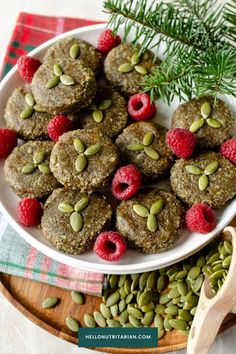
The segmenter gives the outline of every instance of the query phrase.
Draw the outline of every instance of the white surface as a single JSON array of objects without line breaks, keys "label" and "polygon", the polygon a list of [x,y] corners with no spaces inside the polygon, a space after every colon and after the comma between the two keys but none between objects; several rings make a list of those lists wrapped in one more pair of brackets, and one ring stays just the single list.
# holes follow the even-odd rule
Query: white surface
[{"label": "white surface", "polygon": [[[51,335],[34,324],[27,319],[8,303],[0,293],[0,354],[13,354],[17,353],[22,354],[61,354],[68,353],[73,354],[78,353],[82,354],[95,353],[94,351],[89,351],[85,349],[77,349],[76,346],[67,343]],[[93,19],[102,20],[106,18],[104,14],[100,10],[102,6],[102,0],[49,0],[45,1],[27,0],[22,1],[16,0],[0,0],[0,21],[1,25],[0,38],[1,49],[0,52],[0,64],[2,60],[13,29],[13,27],[19,12],[24,11],[48,15],[85,17]],[[211,350],[210,354],[231,354],[235,353],[236,341],[236,326],[223,334],[218,336]],[[185,354],[185,350],[177,352],[173,352],[173,354]]]},{"label": "white surface", "polygon": [[[79,255],[72,255],[66,254],[57,250],[44,238],[41,230],[37,228],[24,228],[21,224],[16,222],[16,206],[19,199],[8,185],[4,177],[2,160],[0,164],[0,200],[0,209],[14,228],[24,239],[42,252],[60,262],[82,269],[91,271],[115,274],[128,273],[134,273],[152,270],[167,266],[187,257],[203,247],[217,235],[231,220],[235,214],[236,206],[236,198],[225,207],[215,212],[217,220],[217,226],[212,232],[206,235],[201,235],[184,230],[175,245],[166,251],[158,254],[145,255],[132,249],[128,249],[123,258],[118,262],[111,264],[103,260],[94,254],[92,250]],[[96,46],[99,34],[104,30],[105,25],[101,24],[74,30],[61,35],[43,44],[31,52],[32,56],[42,59],[47,49],[58,40],[70,36],[78,37],[83,39]],[[23,84],[18,72],[16,65],[6,76],[2,81],[0,85],[1,100],[0,105],[0,117],[3,117],[7,99],[11,94],[13,89]],[[156,104],[158,108],[155,120],[158,123],[170,128],[172,114],[179,104],[177,99],[172,102],[170,107],[162,102],[161,100],[157,100]],[[222,97],[229,105],[236,117],[236,99],[232,98]],[[0,125],[4,124],[4,120],[0,118]],[[156,184],[160,189],[160,181]],[[127,39],[132,41],[132,35]],[[121,30],[120,35],[124,35]]]}]

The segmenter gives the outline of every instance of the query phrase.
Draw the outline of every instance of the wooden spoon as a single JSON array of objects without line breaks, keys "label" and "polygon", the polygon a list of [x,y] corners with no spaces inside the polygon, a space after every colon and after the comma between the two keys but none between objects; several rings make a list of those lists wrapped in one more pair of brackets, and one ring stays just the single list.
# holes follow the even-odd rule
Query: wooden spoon
[{"label": "wooden spoon", "polygon": [[205,277],[201,290],[198,306],[191,328],[188,339],[187,348],[187,354],[207,354],[217,334],[222,322],[227,314],[231,312],[236,314],[236,228],[232,227],[226,227],[223,231],[222,240],[231,240],[233,246],[232,259],[228,273],[224,283],[216,295],[213,293],[209,283],[208,277]]}]

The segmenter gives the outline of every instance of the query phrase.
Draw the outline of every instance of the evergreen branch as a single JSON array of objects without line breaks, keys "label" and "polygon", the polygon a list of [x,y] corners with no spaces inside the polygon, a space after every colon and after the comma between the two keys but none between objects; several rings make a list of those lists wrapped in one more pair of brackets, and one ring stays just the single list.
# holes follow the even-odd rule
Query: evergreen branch
[{"label": "evergreen branch", "polygon": [[224,10],[224,17],[226,21],[228,26],[227,27],[228,31],[227,32],[226,37],[233,42],[234,41],[236,41],[236,0],[230,0],[230,1],[226,3]]}]

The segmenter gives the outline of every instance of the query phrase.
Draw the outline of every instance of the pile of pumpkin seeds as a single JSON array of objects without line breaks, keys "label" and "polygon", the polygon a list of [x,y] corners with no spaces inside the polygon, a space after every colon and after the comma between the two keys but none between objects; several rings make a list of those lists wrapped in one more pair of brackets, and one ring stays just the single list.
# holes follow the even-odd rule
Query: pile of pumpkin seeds
[{"label": "pile of pumpkin seeds", "polygon": [[[107,285],[103,294],[103,301],[100,305],[99,311],[89,314],[84,314],[84,323],[86,327],[145,327],[150,326],[158,328],[158,336],[160,340],[165,334],[175,328],[184,335],[188,335],[198,304],[200,292],[204,279],[204,275],[208,276],[210,284],[215,294],[220,289],[226,279],[232,256],[232,243],[227,240],[224,241],[214,243],[195,255],[179,263],[159,270],[137,274],[124,275],[106,275]],[[67,317],[65,321],[68,328],[72,331],[77,332],[79,328],[79,322],[72,317]],[[55,297],[44,299],[42,306],[47,309],[54,307],[61,301]],[[72,300],[79,305],[83,305],[85,300],[83,294],[72,290],[71,294]]]}]

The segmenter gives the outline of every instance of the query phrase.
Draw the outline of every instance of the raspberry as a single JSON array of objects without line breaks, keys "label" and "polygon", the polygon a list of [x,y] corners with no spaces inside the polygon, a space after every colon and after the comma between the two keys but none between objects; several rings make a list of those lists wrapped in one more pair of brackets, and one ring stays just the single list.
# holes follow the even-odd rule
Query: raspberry
[{"label": "raspberry", "polygon": [[38,225],[40,223],[42,214],[42,210],[40,202],[37,199],[33,198],[23,198],[19,203],[17,212],[19,221],[24,225],[29,227]]},{"label": "raspberry", "polygon": [[27,56],[21,56],[17,61],[18,66],[18,70],[20,75],[23,80],[29,83],[31,83],[34,75],[37,70],[41,64],[41,63],[42,62],[37,59]]},{"label": "raspberry", "polygon": [[186,213],[185,217],[185,221],[187,228],[191,231],[198,232],[204,234],[211,232],[214,229],[216,225],[216,221],[212,210],[208,205],[203,203],[199,203],[192,206]]},{"label": "raspberry", "polygon": [[150,119],[154,116],[156,112],[156,108],[155,103],[151,103],[150,97],[148,94],[142,93],[137,93],[139,94],[132,95],[129,100],[128,103],[128,112],[131,117],[132,118],[139,121],[149,120]]},{"label": "raspberry", "polygon": [[117,46],[121,43],[121,39],[119,35],[115,35],[113,34],[111,29],[105,29],[100,35],[98,40],[98,44],[97,49],[101,52],[105,54],[106,54],[112,49]]},{"label": "raspberry", "polygon": [[136,166],[131,164],[131,165],[124,166],[119,169],[115,174],[112,181],[112,192],[115,197],[120,200],[125,200],[129,199],[134,195],[136,194],[140,187],[142,182],[142,176],[140,172],[137,168]]},{"label": "raspberry", "polygon": [[233,138],[227,141],[222,144],[221,144],[220,148],[220,152],[222,156],[229,160],[229,161],[235,165],[236,165],[236,138]]},{"label": "raspberry", "polygon": [[12,151],[17,144],[17,136],[16,132],[10,129],[2,129],[4,128],[0,129],[0,158],[4,158],[8,156]]},{"label": "raspberry", "polygon": [[107,231],[100,233],[96,240],[93,249],[94,252],[101,258],[108,261],[117,261],[121,259],[124,254],[126,250],[126,243],[124,237],[119,234],[118,232],[110,231]]},{"label": "raspberry", "polygon": [[74,129],[74,126],[72,121],[71,121],[66,117],[62,115],[57,115],[49,122],[48,127],[48,134],[51,139],[56,142],[63,133],[64,135],[64,133]]},{"label": "raspberry", "polygon": [[180,158],[185,158],[190,157],[193,153],[193,151],[197,142],[197,139],[195,135],[189,131],[185,129],[179,128],[174,128],[176,129],[169,130],[166,135],[166,142],[169,146],[175,155]]}]

